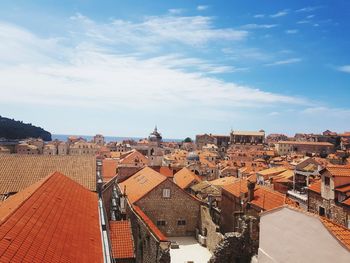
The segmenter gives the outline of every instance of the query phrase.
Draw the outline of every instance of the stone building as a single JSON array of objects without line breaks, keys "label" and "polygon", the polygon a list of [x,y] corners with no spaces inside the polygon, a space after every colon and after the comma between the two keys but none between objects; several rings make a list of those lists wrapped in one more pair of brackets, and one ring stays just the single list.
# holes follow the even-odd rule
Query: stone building
[{"label": "stone building", "polygon": [[320,142],[298,141],[280,141],[275,144],[275,146],[276,152],[280,155],[288,155],[292,153],[304,154],[311,154],[313,153],[319,155],[321,154],[326,155],[330,153],[334,152],[334,145],[328,142]]},{"label": "stone building", "polygon": [[199,134],[201,135],[196,135],[196,137],[195,142],[198,149],[202,149],[202,147],[208,144],[216,144],[215,138],[210,134]]},{"label": "stone building", "polygon": [[18,154],[22,154],[29,155],[39,154],[39,151],[37,146],[28,144],[29,143],[21,143],[15,146],[17,155]]},{"label": "stone building", "polygon": [[196,228],[198,228],[199,211],[200,201],[184,191],[171,180],[150,168],[146,167],[141,170],[123,182],[118,184],[120,191],[126,195],[130,203],[134,206],[138,206],[166,236],[194,236]]},{"label": "stone building", "polygon": [[261,130],[257,132],[253,131],[232,131],[230,134],[230,144],[254,144],[252,145],[259,144],[263,144],[265,141],[265,132],[262,130]]},{"label": "stone building", "polygon": [[69,154],[72,155],[96,155],[98,151],[99,147],[97,144],[88,142],[80,141],[73,143],[69,148]]},{"label": "stone building", "polygon": [[43,151],[43,155],[57,155],[57,149],[55,145],[53,144],[46,144],[44,147]]},{"label": "stone building", "polygon": [[338,165],[336,166],[329,166],[321,171],[321,180],[320,180],[309,186],[308,197],[308,211],[319,214],[321,216],[329,218],[337,223],[350,228],[350,167]]},{"label": "stone building", "polygon": [[100,134],[96,134],[93,138],[92,142],[93,140],[93,144],[94,143],[100,146],[103,146],[105,143],[104,136]]},{"label": "stone building", "polygon": [[68,144],[65,142],[60,142],[57,146],[57,154],[60,155],[67,155],[68,153]]}]

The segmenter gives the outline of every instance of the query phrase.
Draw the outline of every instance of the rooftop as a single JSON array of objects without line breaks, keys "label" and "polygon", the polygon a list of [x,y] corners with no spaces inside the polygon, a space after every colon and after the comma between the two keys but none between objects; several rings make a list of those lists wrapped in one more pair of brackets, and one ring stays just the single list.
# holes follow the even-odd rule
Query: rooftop
[{"label": "rooftop", "polygon": [[102,246],[97,201],[97,195],[91,192],[79,184],[58,172],[56,172],[32,186],[8,199],[0,206],[1,221],[0,226],[0,262],[6,262],[103,262]]},{"label": "rooftop", "polygon": [[313,183],[308,186],[308,189],[319,194],[321,194],[321,180],[319,180]]},{"label": "rooftop", "polygon": [[53,172],[57,171],[62,173],[88,189],[92,191],[96,191],[96,161],[94,156],[62,156],[54,155],[56,156],[44,155],[18,155],[13,154],[9,155],[0,155],[0,194],[3,194],[11,192],[18,192],[40,180]]},{"label": "rooftop", "polygon": [[130,203],[134,203],[140,199],[161,183],[167,179],[167,177],[162,175],[151,168],[145,167],[126,180],[118,185],[123,192],[126,187],[126,193],[128,200],[129,198]]},{"label": "rooftop", "polygon": [[326,142],[318,142],[302,141],[280,141],[276,143],[281,144],[285,144],[302,145],[312,145],[317,146],[315,145],[320,146],[334,146],[333,144]]},{"label": "rooftop", "polygon": [[185,189],[186,188],[193,183],[197,183],[202,181],[201,178],[188,169],[189,168],[184,167],[174,175],[174,181],[181,189]]},{"label": "rooftop", "polygon": [[122,259],[126,259],[133,258],[135,257],[134,252],[134,246],[132,234],[131,229],[131,225],[129,220],[124,220],[126,221],[110,221],[110,235],[112,246],[112,250],[113,258]]}]

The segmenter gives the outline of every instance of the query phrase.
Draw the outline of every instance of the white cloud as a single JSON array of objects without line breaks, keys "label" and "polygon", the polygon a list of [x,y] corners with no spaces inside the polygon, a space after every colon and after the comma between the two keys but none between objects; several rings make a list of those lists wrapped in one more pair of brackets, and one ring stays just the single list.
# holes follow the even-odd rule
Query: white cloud
[{"label": "white cloud", "polygon": [[[169,109],[188,107],[199,109],[212,109],[224,107],[259,107],[275,105],[303,105],[307,103],[304,99],[267,92],[251,87],[223,81],[205,74],[203,72],[224,72],[235,69],[211,64],[201,60],[176,55],[164,57],[143,58],[134,54],[113,52],[98,41],[94,43],[87,43],[95,34],[99,40],[106,35],[98,31],[86,36],[85,32],[80,32],[80,36],[84,36],[76,46],[67,46],[63,43],[70,43],[68,38],[62,43],[55,41],[55,47],[50,52],[46,53],[45,45],[54,41],[40,38],[26,30],[11,26],[4,27],[0,23],[0,32],[7,32],[0,37],[0,57],[7,53],[16,55],[12,63],[0,61],[4,67],[0,67],[0,86],[1,94],[0,101],[14,104],[51,105],[70,107],[103,108],[119,108],[123,110],[134,109],[154,109],[162,111]],[[13,43],[4,45],[4,40],[9,36],[15,35]],[[15,48],[23,46],[28,50],[23,53],[16,53]],[[185,70],[188,65],[195,66],[197,70],[189,71]],[[64,59],[55,56],[62,53]],[[98,29],[94,23],[93,30]],[[44,46],[42,54],[39,50]],[[28,47],[28,42],[33,44]]]},{"label": "white cloud", "polygon": [[296,12],[310,12],[314,11],[323,7],[324,6],[310,6],[306,7],[296,10]]},{"label": "white cloud", "polygon": [[248,24],[241,26],[241,28],[246,29],[268,29],[273,28],[279,26],[276,24]]},{"label": "white cloud", "polygon": [[75,23],[79,23],[85,31],[85,36],[90,37],[90,41],[101,41],[110,44],[121,44],[124,46],[137,46],[142,47],[143,52],[146,47],[148,51],[153,50],[168,42],[174,42],[192,46],[203,45],[213,41],[239,41],[244,39],[248,36],[248,32],[244,30],[238,30],[231,28],[215,28],[212,17],[200,16],[174,16],[170,15],[162,16],[153,16],[147,17],[142,21],[138,23],[122,20],[115,20],[108,24],[98,24],[79,14],[73,17]]},{"label": "white cloud", "polygon": [[310,19],[316,16],[314,15],[309,15],[305,18],[308,19]]},{"label": "white cloud", "polygon": [[298,23],[296,24],[308,24],[311,22],[308,20],[301,20],[296,22]]},{"label": "white cloud", "polygon": [[322,117],[331,117],[342,118],[346,119],[350,118],[350,111],[349,109],[335,108],[331,108],[323,106],[319,106],[317,107],[311,107],[307,108],[302,111],[303,114],[314,115],[318,115]]},{"label": "white cloud", "polygon": [[281,11],[280,11],[274,14],[270,15],[271,18],[275,18],[285,16],[288,14],[288,10],[283,10]]},{"label": "white cloud", "polygon": [[181,14],[186,10],[178,8],[173,8],[175,9],[168,9],[168,12],[171,14],[176,15]]},{"label": "white cloud", "polygon": [[350,73],[350,65],[344,65],[339,67],[338,66],[337,70],[342,72],[349,73]]},{"label": "white cloud", "polygon": [[272,116],[276,116],[280,115],[280,112],[271,112],[267,115]]},{"label": "white cloud", "polygon": [[265,16],[265,14],[257,14],[252,17],[256,18],[264,18]]},{"label": "white cloud", "polygon": [[286,30],[285,33],[288,34],[296,34],[300,31],[296,29],[288,29],[290,30]]},{"label": "white cloud", "polygon": [[292,64],[297,63],[302,61],[302,59],[300,58],[291,58],[289,59],[276,61],[272,63],[265,64],[265,66],[276,66],[281,65]]},{"label": "white cloud", "polygon": [[208,9],[210,7],[207,5],[198,5],[197,8],[198,11],[203,11]]}]

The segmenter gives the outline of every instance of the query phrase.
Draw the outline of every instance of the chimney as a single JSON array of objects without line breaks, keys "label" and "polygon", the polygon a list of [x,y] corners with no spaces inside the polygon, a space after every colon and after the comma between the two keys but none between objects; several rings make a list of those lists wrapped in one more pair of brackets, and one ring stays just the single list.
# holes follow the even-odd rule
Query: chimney
[{"label": "chimney", "polygon": [[254,199],[254,195],[255,183],[253,182],[247,181],[248,195],[248,202],[252,201]]}]

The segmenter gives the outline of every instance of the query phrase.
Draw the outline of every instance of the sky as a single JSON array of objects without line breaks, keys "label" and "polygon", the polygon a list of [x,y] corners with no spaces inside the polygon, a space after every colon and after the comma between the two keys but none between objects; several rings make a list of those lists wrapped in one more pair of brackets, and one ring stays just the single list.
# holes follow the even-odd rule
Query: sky
[{"label": "sky", "polygon": [[264,130],[268,133],[282,133],[293,135],[297,132],[308,132],[319,133],[327,129],[340,132],[349,130],[350,116],[350,0],[311,1],[290,0],[280,1],[267,0],[225,1],[164,1],[160,0],[96,1],[85,0],[75,1],[62,0],[28,1],[2,0],[0,6],[0,115],[35,124],[55,134],[74,134],[89,135],[100,133],[110,136],[147,136],[156,125],[165,138],[183,138],[201,133],[227,134],[232,130]]}]

